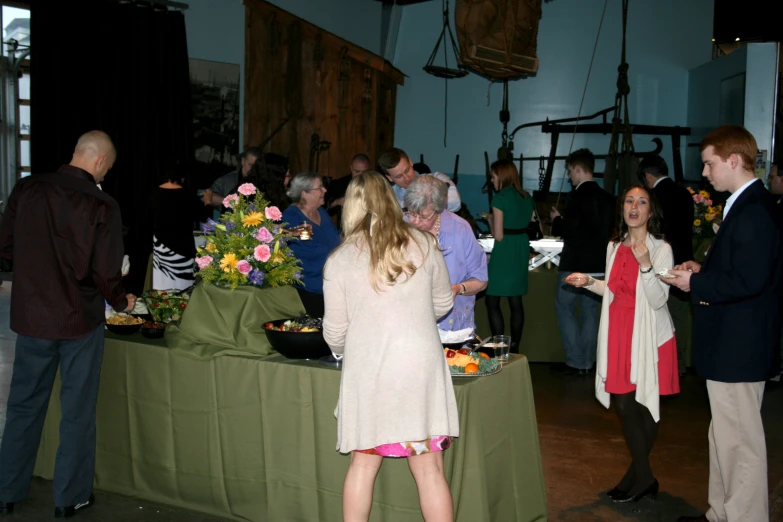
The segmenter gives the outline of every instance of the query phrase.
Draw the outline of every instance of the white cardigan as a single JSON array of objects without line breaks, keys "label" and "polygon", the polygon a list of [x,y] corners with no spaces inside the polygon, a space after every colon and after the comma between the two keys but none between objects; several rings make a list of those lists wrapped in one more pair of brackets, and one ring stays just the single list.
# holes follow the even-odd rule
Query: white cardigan
[{"label": "white cardigan", "polygon": [[[630,382],[636,385],[635,399],[648,409],[656,422],[660,421],[658,367],[658,348],[674,336],[674,327],[667,305],[669,286],[656,277],[656,272],[673,267],[673,254],[669,244],[648,234],[645,242],[654,268],[648,273],[638,273],[634,319],[634,327],[631,346],[631,365]],[[610,395],[605,388],[606,381],[609,321],[609,308],[613,300],[614,296],[605,281],[596,280],[585,288],[603,297],[597,346],[596,369],[596,398],[606,407],[610,407]],[[606,278],[610,277],[615,257],[620,243],[609,242],[607,249]]]}]

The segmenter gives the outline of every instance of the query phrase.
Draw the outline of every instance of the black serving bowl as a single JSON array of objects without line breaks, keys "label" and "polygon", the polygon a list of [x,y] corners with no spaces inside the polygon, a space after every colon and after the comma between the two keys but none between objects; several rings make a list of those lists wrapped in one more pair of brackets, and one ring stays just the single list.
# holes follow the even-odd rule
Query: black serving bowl
[{"label": "black serving bowl", "polygon": [[448,349],[457,350],[463,348],[471,348],[480,343],[479,339],[473,338],[468,340],[457,343],[442,343],[443,347]]},{"label": "black serving bowl", "polygon": [[107,329],[111,332],[120,335],[131,335],[137,332],[141,329],[142,324],[130,325],[118,325],[106,324]]},{"label": "black serving bowl", "polygon": [[146,328],[142,327],[141,330],[142,335],[146,338],[153,339],[163,338],[165,333],[165,328]]},{"label": "black serving bowl", "polygon": [[[304,332],[282,331],[265,328],[267,339],[275,350],[288,359],[320,359],[321,357],[331,355],[331,351],[323,338],[322,331],[312,332]],[[278,327],[284,323],[288,318],[276,321],[272,321],[271,324]]]}]

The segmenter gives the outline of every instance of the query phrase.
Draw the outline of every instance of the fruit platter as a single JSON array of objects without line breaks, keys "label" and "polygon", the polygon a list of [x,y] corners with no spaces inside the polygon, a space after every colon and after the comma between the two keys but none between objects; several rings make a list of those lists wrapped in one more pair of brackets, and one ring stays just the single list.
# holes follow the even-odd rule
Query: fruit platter
[{"label": "fruit platter", "polygon": [[502,367],[497,360],[482,352],[475,352],[465,348],[457,350],[445,348],[444,353],[449,368],[453,377],[475,377],[493,375],[501,371]]}]

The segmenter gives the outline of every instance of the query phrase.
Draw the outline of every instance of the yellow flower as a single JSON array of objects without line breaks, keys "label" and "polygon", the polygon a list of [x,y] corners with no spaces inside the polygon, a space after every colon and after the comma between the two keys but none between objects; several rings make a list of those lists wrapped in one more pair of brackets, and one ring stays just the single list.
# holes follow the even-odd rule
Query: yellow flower
[{"label": "yellow flower", "polygon": [[275,253],[271,260],[273,264],[279,264],[285,261],[285,257],[283,253],[282,252],[278,252],[276,253]]},{"label": "yellow flower", "polygon": [[236,269],[237,264],[238,260],[235,254],[231,253],[226,253],[219,263],[224,272],[229,272],[233,269]]},{"label": "yellow flower", "polygon": [[264,217],[263,213],[257,212],[251,212],[242,218],[242,222],[244,227],[248,228],[252,227],[257,226],[263,221]]},{"label": "yellow flower", "polygon": [[212,242],[208,242],[205,248],[206,251],[209,252],[215,252],[218,250],[217,249],[216,245]]},{"label": "yellow flower", "polygon": [[703,190],[699,192],[700,195],[705,198],[709,198],[710,196],[710,194],[706,191]]},{"label": "yellow flower", "polygon": [[699,219],[695,219],[693,223],[693,225],[698,227],[699,226],[701,225],[701,220]]},{"label": "yellow flower", "polygon": [[691,187],[687,187],[687,189],[691,194],[695,194],[695,192]]}]

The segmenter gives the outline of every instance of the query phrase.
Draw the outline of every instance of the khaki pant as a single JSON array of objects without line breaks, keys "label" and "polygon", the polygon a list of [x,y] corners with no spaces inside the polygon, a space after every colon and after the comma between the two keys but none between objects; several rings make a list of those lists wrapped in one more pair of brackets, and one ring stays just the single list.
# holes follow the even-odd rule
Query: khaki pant
[{"label": "khaki pant", "polygon": [[760,410],[765,386],[765,382],[745,383],[728,383],[706,380],[712,415],[709,433],[710,466],[709,489],[709,509],[705,516],[711,522],[769,522],[768,499],[767,461],[765,439]]}]

